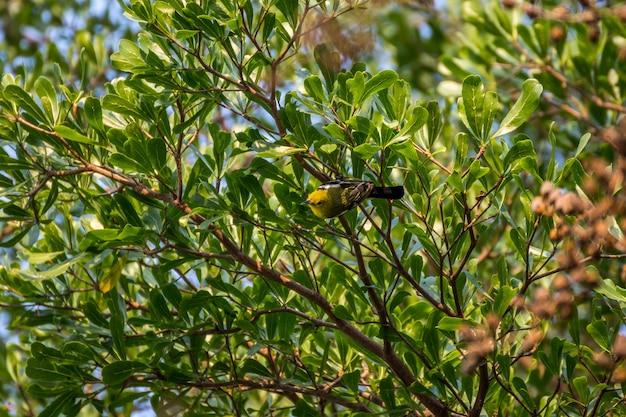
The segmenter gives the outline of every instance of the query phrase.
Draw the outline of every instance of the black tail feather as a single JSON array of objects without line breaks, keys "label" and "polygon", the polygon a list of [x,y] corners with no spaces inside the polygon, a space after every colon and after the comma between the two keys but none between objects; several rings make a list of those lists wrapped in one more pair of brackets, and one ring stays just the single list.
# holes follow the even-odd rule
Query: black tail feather
[{"label": "black tail feather", "polygon": [[404,186],[394,186],[392,187],[374,187],[369,197],[372,198],[380,198],[393,200],[400,199],[404,196]]}]

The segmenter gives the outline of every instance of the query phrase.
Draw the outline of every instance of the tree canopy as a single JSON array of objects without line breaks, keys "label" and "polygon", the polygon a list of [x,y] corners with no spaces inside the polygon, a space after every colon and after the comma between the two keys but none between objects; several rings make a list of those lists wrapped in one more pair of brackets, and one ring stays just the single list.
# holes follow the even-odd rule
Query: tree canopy
[{"label": "tree canopy", "polygon": [[[22,2],[22,8],[4,7],[0,106],[0,317],[9,324],[0,349],[0,416],[125,415],[288,416],[429,415],[440,416],[590,416],[626,414],[626,267],[626,196],[622,187],[626,173],[626,5],[589,2],[464,1],[443,3],[370,1],[132,0],[120,3],[127,23],[114,16],[94,14],[87,1],[72,13],[79,23],[67,30],[70,2]],[[369,180],[381,186],[404,185],[402,200],[369,200],[335,220],[320,220],[301,202],[322,183],[339,176]]]}]

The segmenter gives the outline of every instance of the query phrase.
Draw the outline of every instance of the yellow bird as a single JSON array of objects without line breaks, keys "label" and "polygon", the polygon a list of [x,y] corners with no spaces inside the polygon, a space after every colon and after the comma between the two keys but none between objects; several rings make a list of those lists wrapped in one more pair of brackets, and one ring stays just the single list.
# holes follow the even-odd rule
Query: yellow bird
[{"label": "yellow bird", "polygon": [[380,198],[392,200],[401,199],[404,195],[404,190],[403,186],[384,187],[378,187],[372,182],[367,181],[339,179],[322,184],[313,192],[309,195],[307,200],[302,203],[309,205],[313,213],[317,216],[325,219],[337,217],[345,213],[359,204],[366,198]]}]

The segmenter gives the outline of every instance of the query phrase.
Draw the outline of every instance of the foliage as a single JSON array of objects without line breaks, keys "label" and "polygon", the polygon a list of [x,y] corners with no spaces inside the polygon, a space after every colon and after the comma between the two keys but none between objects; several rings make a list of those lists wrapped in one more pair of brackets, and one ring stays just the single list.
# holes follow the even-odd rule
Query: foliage
[{"label": "foliage", "polygon": [[[120,38],[133,36],[134,24],[129,20],[121,17],[119,5],[89,0],[79,2],[67,0],[15,0],[0,3],[0,68],[4,72],[22,75],[26,82],[35,80],[42,74],[56,81],[58,77],[64,76],[63,83],[77,86],[91,92],[98,90],[116,74],[109,65],[109,56],[117,46]],[[30,89],[33,85],[25,85]]]},{"label": "foliage", "polygon": [[[87,83],[76,83],[69,66],[51,76],[45,71],[3,73],[0,89],[0,239],[5,262],[0,267],[0,305],[10,317],[10,331],[21,342],[2,345],[2,399],[16,407],[5,415],[127,415],[150,406],[158,415],[463,415],[625,415],[624,395],[626,338],[621,332],[626,295],[621,276],[625,247],[623,182],[626,132],[622,121],[625,65],[620,55],[625,33],[622,6],[569,5],[570,9],[529,4],[463,2],[464,35],[457,43],[435,22],[432,40],[442,38],[440,66],[422,64],[425,75],[408,83],[394,69],[375,70],[330,41],[314,46],[325,33],[350,39],[350,16],[373,12],[360,2],[233,1],[199,2],[131,0],[124,13],[142,26],[136,40],[122,40],[110,63],[125,75],[108,82],[101,93]],[[382,185],[403,184],[406,192],[402,201],[374,200],[328,223],[314,217],[301,202],[319,183],[338,175],[368,179]],[[398,22],[409,22],[396,6],[379,12]],[[397,40],[396,51],[406,51],[414,33],[406,32]],[[398,55],[398,68],[406,65],[407,53]],[[416,89],[432,97],[416,99]],[[98,69],[85,67],[84,77]]]}]

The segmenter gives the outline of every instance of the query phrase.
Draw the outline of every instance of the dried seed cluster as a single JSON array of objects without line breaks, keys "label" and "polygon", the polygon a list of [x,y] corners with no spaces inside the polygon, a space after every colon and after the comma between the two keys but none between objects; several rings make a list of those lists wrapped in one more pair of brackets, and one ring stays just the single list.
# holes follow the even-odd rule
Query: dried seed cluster
[{"label": "dried seed cluster", "polygon": [[462,364],[462,368],[465,373],[471,373],[483,360],[487,355],[495,350],[496,344],[492,331],[484,327],[474,327],[467,325],[462,325],[459,330],[460,339],[467,344],[465,349],[463,351],[464,355],[464,359]]},{"label": "dried seed cluster", "polygon": [[555,242],[563,242],[563,252],[557,258],[560,267],[567,271],[576,282],[594,284],[598,277],[586,273],[582,263],[583,257],[597,258],[604,253],[626,253],[626,240],[620,230],[626,230],[626,196],[614,192],[623,182],[623,176],[620,169],[614,172],[606,172],[606,164],[599,161],[593,161],[588,168],[592,174],[585,182],[583,187],[588,195],[603,195],[595,205],[575,193],[557,188],[550,182],[546,182],[541,186],[540,195],[533,199],[531,207],[536,214],[551,217],[553,225],[549,233],[550,239]]},{"label": "dried seed cluster", "polygon": [[[533,199],[531,208],[538,215],[548,217],[551,225],[548,236],[552,241],[561,243],[561,249],[555,258],[562,272],[555,275],[550,288],[542,287],[536,289],[533,300],[523,305],[539,319],[550,319],[555,316],[564,320],[568,319],[579,301],[592,295],[591,291],[599,282],[601,278],[595,268],[587,267],[586,263],[605,254],[626,254],[626,241],[622,231],[626,229],[626,195],[620,192],[624,179],[626,165],[609,170],[605,161],[598,159],[589,162],[586,167],[590,175],[584,182],[582,187],[585,194],[594,197],[598,202],[593,203],[576,193],[559,188],[550,182],[545,182],[540,189],[540,194]],[[626,266],[622,271],[622,280],[626,279]]]}]

